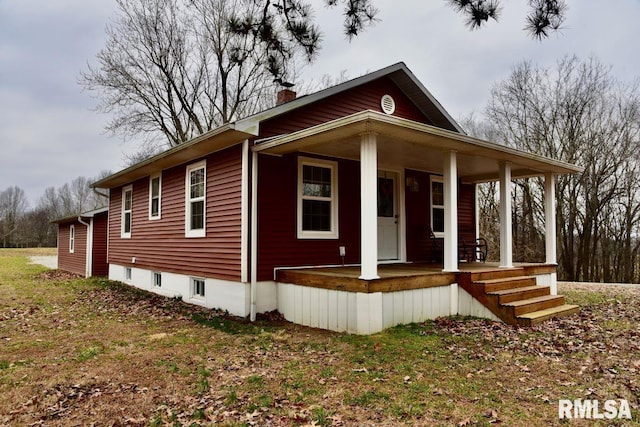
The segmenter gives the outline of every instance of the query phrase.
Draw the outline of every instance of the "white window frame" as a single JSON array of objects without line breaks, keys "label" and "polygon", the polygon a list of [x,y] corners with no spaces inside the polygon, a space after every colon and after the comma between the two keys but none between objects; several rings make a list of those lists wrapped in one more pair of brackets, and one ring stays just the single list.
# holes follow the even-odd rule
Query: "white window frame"
[{"label": "white window frame", "polygon": [[[298,239],[339,239],[338,200],[338,163],[335,161],[304,157],[298,157],[298,176],[297,217],[297,235]],[[317,231],[303,230],[303,200],[316,200],[329,201],[331,204],[331,229],[328,231]],[[331,197],[303,196],[303,170],[304,166],[311,166],[331,169]]]},{"label": "white window frame", "polygon": [[[185,237],[206,237],[207,217],[206,213],[207,209],[206,196],[207,198],[207,175],[206,160],[201,161],[187,166],[185,176]],[[191,185],[190,178],[192,172],[199,169],[204,169],[204,196],[192,199],[190,198],[190,189]],[[190,229],[191,217],[191,208],[192,202],[203,201],[203,229]]]},{"label": "white window frame", "polygon": [[75,226],[73,223],[69,228],[69,253],[74,253],[75,247]]},{"label": "white window frame", "polygon": [[155,288],[161,288],[162,286],[162,273],[157,271],[153,271],[152,274],[152,286]]},{"label": "white window frame", "polygon": [[444,237],[444,231],[438,231],[434,230],[433,222],[434,216],[434,209],[441,209],[444,215],[444,208],[445,210],[444,204],[440,205],[434,204],[433,199],[433,183],[436,182],[443,184],[443,193],[444,191],[444,179],[439,176],[435,176],[431,175],[430,178],[429,196],[430,214],[430,226],[433,233],[435,237],[442,238]]},{"label": "white window frame", "polygon": [[[162,189],[162,177],[161,173],[156,173],[158,174],[151,175],[149,179],[149,220],[157,220],[161,219],[161,211]],[[154,215],[152,211],[153,201],[154,197],[153,196],[153,182],[156,178],[158,181],[158,193],[157,197],[158,203],[158,212]]]},{"label": "white window frame", "polygon": [[[122,203],[121,226],[121,238],[131,238],[132,231],[133,207],[133,185],[129,185],[122,188]],[[130,191],[131,193],[131,204],[130,209],[127,210],[125,207],[126,203],[126,193]],[[125,230],[125,220],[127,212],[129,215],[129,230],[127,233]]]},{"label": "white window frame", "polygon": [[132,277],[132,268],[130,267],[125,267],[125,271],[124,278],[125,276],[125,281],[131,281]]},{"label": "white window frame", "polygon": [[[198,277],[191,277],[190,279],[191,297],[195,299],[205,299],[206,291],[206,279]],[[202,282],[202,292],[201,294],[197,292],[197,283],[195,282]]]}]

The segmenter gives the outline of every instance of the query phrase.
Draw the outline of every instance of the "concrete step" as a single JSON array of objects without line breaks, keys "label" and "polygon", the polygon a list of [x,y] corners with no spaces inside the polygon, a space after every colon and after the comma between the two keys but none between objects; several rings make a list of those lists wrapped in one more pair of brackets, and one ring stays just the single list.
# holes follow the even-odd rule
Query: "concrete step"
[{"label": "concrete step", "polygon": [[549,286],[528,286],[526,287],[520,287],[511,289],[507,289],[489,292],[488,291],[487,295],[497,296],[499,304],[505,304],[511,302],[523,300],[541,296],[550,295],[551,291]]},{"label": "concrete step", "polygon": [[473,285],[478,285],[482,286],[485,293],[489,293],[509,289],[528,287],[537,285],[535,277],[529,276],[517,276],[513,277],[492,279],[478,280],[473,282]]},{"label": "concrete step", "polygon": [[561,295],[547,295],[511,302],[501,305],[513,311],[512,312],[514,317],[518,317],[525,314],[560,306],[565,304],[565,298]]},{"label": "concrete step", "polygon": [[518,323],[522,326],[532,326],[543,322],[550,319],[555,318],[572,315],[578,313],[580,310],[579,306],[575,305],[564,304],[559,306],[536,311],[524,314],[516,317]]}]

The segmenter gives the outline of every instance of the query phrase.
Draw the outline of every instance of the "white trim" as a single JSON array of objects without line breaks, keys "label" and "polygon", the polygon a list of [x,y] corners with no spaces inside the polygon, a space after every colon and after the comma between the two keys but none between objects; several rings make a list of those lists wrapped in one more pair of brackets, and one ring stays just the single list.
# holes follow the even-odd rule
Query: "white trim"
[{"label": "white trim", "polygon": [[69,228],[69,253],[74,253],[75,249],[75,225],[71,224]]},{"label": "white trim", "polygon": [[[133,185],[128,185],[122,188],[121,218],[121,238],[131,238],[132,233],[133,207]],[[125,208],[126,200],[126,195],[127,191],[131,193],[131,204],[130,209],[126,210]],[[127,233],[125,230],[125,218],[127,213],[129,213],[129,230]]]},{"label": "white trim", "polygon": [[257,257],[258,251],[258,208],[257,204],[258,198],[258,160],[259,156],[257,152],[252,152],[251,177],[251,216],[250,220],[251,232],[251,241],[250,245],[251,261],[251,269],[249,306],[250,319],[252,322],[256,320],[257,304],[257,279],[258,261]]},{"label": "white trim", "polygon": [[[188,165],[185,172],[185,237],[191,238],[196,237],[206,237],[207,219],[207,169],[206,159],[198,162]],[[190,195],[191,179],[191,172],[204,168],[204,193],[202,197],[191,199]],[[191,217],[191,209],[192,203],[203,201],[203,228],[199,229],[190,229]]]},{"label": "white trim", "polygon": [[[444,217],[445,208],[444,203],[444,180],[442,176],[430,174],[429,177],[429,209],[430,223],[430,227],[436,238],[443,238],[445,234],[444,229],[442,231],[438,231],[434,230],[433,221],[434,216],[433,211],[434,208],[443,210],[443,219]],[[434,205],[433,200],[433,183],[435,182],[441,183],[443,187],[443,205]]]},{"label": "white trim", "polygon": [[249,216],[250,218],[249,211],[249,184],[249,158],[250,154],[249,145],[249,141],[245,140],[242,145],[241,162],[241,246],[241,282],[248,282],[249,272],[248,262],[249,242]]},{"label": "white trim", "polygon": [[[93,242],[94,226],[95,222],[93,216],[86,224],[87,231],[86,252],[85,273],[85,277],[89,278],[92,276],[93,264]],[[81,223],[83,222],[81,218],[78,219]]]},{"label": "white trim", "polygon": [[[297,200],[297,239],[339,239],[339,223],[338,218],[339,212],[338,205],[339,201],[338,188],[338,163],[335,161],[300,156],[298,159]],[[331,222],[329,231],[315,231],[303,230],[303,200],[314,200],[325,201],[331,203]],[[304,166],[320,167],[330,169],[331,173],[331,197],[325,197],[305,196],[303,193],[303,170]]]},{"label": "white trim", "polygon": [[[151,175],[149,178],[149,220],[157,220],[161,219],[162,203],[162,172]],[[158,179],[158,210],[157,215],[153,215],[152,211],[153,201],[153,186],[152,184],[155,179]]]}]

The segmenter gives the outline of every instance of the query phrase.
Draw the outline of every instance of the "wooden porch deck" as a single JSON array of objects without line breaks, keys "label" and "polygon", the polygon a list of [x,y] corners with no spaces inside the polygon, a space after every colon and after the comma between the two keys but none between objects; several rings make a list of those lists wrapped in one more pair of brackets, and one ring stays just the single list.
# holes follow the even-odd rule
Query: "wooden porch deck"
[{"label": "wooden porch deck", "polygon": [[[440,264],[398,263],[396,264],[382,264],[378,266],[379,279],[367,280],[360,279],[360,266],[328,267],[289,269],[276,270],[276,281],[299,286],[367,294],[380,293],[389,295],[394,292],[448,286],[455,283],[492,313],[506,323],[514,325],[530,326],[552,318],[574,314],[580,310],[578,306],[565,304],[564,296],[555,294],[548,285],[539,285],[537,277],[541,276],[543,281],[549,280],[548,276],[556,272],[556,266],[548,264],[518,264],[511,268],[500,268],[497,263],[461,263],[457,272],[443,272]],[[452,313],[459,313],[458,307],[454,307]]]},{"label": "wooden porch deck", "polygon": [[440,286],[444,286],[460,282],[462,277],[482,273],[486,278],[493,273],[502,274],[509,271],[509,275],[518,276],[555,273],[556,265],[527,263],[516,264],[510,269],[499,268],[499,264],[490,262],[484,263],[472,262],[460,264],[458,272],[442,272],[442,264],[428,263],[407,263],[379,264],[378,269],[379,279],[365,280],[359,278],[360,270],[360,265],[329,267],[282,269],[276,270],[275,278],[277,282],[288,283],[325,289],[367,293],[384,292],[391,292]]}]

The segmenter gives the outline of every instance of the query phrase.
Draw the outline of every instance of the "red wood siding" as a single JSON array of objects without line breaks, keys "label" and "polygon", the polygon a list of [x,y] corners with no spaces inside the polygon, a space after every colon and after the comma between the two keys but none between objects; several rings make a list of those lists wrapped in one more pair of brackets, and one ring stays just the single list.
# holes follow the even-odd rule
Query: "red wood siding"
[{"label": "red wood siding", "polygon": [[[86,255],[87,233],[87,227],[77,222],[60,224],[58,225],[58,269],[70,272],[84,276],[86,273]],[[69,239],[70,227],[72,224],[75,226],[74,253],[69,253]]]},{"label": "red wood siding", "polygon": [[266,121],[260,124],[260,138],[283,134],[306,128],[366,110],[371,110],[382,112],[380,102],[382,95],[389,94],[395,99],[396,109],[392,115],[424,123],[432,124],[421,112],[401,91],[389,78],[385,77],[332,96],[314,103]]},{"label": "red wood siding", "polygon": [[107,237],[108,213],[104,212],[94,216],[93,221],[93,239],[92,262],[92,269],[91,276],[108,276],[107,249]]},{"label": "red wood siding", "polygon": [[339,253],[339,246],[346,246],[346,263],[359,263],[360,257],[360,172],[358,161],[338,160],[339,239],[297,239],[297,192],[298,162],[296,154],[282,157],[259,156],[258,212],[259,219],[258,228],[259,242],[258,265],[258,280],[273,280],[274,267],[337,264],[342,262]]},{"label": "red wood siding", "polygon": [[[149,177],[136,181],[133,185],[133,206],[131,239],[121,239],[122,186],[111,190],[109,225],[110,240],[109,247],[109,262],[117,264],[167,272],[239,281],[241,272],[241,149],[239,145],[206,157],[207,186],[206,191],[206,238],[185,238],[185,173],[187,164],[163,171],[161,193],[161,220],[149,220]],[[135,264],[131,263],[133,257],[137,258]],[[202,159],[194,159],[193,163]]]},{"label": "red wood siding", "polygon": [[[405,197],[407,216],[407,260],[415,262],[422,261],[431,261],[435,259],[441,259],[441,254],[436,256],[432,252],[432,244],[428,232],[431,223],[430,198],[430,174],[420,171],[406,170],[406,177],[416,179],[420,190],[416,192],[407,191]],[[458,226],[459,240],[475,241],[475,199],[474,184],[459,184],[458,189]]]}]

